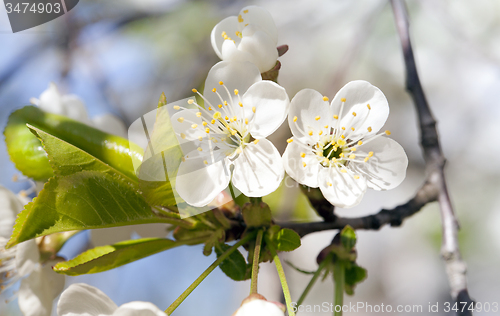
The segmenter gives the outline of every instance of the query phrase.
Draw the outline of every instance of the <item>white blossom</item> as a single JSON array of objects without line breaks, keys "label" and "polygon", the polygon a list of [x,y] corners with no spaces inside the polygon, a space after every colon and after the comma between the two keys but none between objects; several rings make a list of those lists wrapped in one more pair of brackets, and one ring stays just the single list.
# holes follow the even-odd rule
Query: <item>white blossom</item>
[{"label": "white blossom", "polygon": [[17,295],[19,306],[25,316],[50,316],[52,309],[53,300],[58,296],[64,287],[65,277],[52,271],[50,261],[42,266],[40,263],[40,254],[36,240],[32,239],[19,244],[9,249],[4,249],[7,243],[11,233],[15,218],[22,209],[26,201],[25,197],[16,195],[3,187],[0,186],[0,270],[1,292],[19,281],[20,281],[20,287]]},{"label": "white blossom", "polygon": [[261,73],[265,72],[271,69],[275,66],[278,56],[277,46],[278,34],[276,26],[270,13],[261,7],[255,6],[249,6],[242,9],[238,15],[229,17],[223,20],[216,25],[212,31],[211,36],[212,45],[217,55],[224,61],[238,61],[236,62],[248,61],[254,63],[259,69]]},{"label": "white blossom", "polygon": [[382,128],[389,114],[389,106],[384,94],[377,88],[365,81],[352,81],[343,87],[329,104],[328,99],[315,90],[307,89],[302,90],[292,99],[288,120],[293,135],[283,155],[286,172],[299,183],[315,188],[319,187],[325,198],[334,205],[346,208],[357,205],[361,200],[367,188],[378,190],[387,190],[396,187],[404,180],[408,161],[405,151],[397,142],[384,136],[390,132],[376,133]]},{"label": "white blossom", "polygon": [[230,181],[240,192],[250,197],[258,197],[266,195],[277,189],[284,176],[284,171],[281,156],[273,144],[265,138],[273,133],[282,123],[286,117],[289,104],[289,99],[285,89],[273,82],[262,79],[258,68],[251,63],[219,62],[210,71],[205,83],[205,95],[200,94],[194,89],[204,100],[204,107],[191,100],[190,102],[196,109],[174,106],[179,111],[172,116],[172,124],[180,140],[190,141],[194,149],[184,155],[176,177],[176,191],[188,204],[199,207],[206,205],[228,186]]},{"label": "white blossom", "polygon": [[57,305],[57,312],[59,316],[102,316],[106,315],[123,316],[168,316],[152,303],[146,302],[136,301],[124,304],[118,307],[108,296],[98,289],[92,286],[81,283],[70,285],[62,294]]},{"label": "white blossom", "polygon": [[267,301],[262,295],[258,294],[252,294],[247,298],[243,301],[241,307],[231,316],[285,316],[285,306],[280,303],[276,302]]},{"label": "white blossom", "polygon": [[68,95],[62,95],[54,83],[50,83],[48,88],[40,95],[39,99],[31,97],[30,102],[44,111],[68,117],[72,119],[96,128],[105,132],[123,137],[127,136],[126,128],[123,122],[117,117],[111,114],[104,114],[90,119],[88,115],[86,107],[83,101],[77,96],[72,94]]}]

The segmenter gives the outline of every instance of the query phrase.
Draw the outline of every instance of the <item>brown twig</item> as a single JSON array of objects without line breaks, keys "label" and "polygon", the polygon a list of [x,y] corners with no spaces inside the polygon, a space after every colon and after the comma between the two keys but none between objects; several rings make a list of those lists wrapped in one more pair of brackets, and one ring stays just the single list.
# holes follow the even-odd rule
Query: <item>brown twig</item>
[{"label": "brown twig", "polygon": [[[457,236],[459,227],[448,192],[444,172],[445,159],[440,146],[435,121],[432,115],[419,79],[409,33],[408,14],[403,0],[391,0],[397,30],[401,41],[406,69],[406,87],[414,101],[419,120],[421,135],[421,143],[424,154],[428,176],[428,182],[434,187],[433,191],[437,192],[442,221],[442,255],[445,262],[453,300],[459,303],[467,303],[468,308],[473,301],[468,295],[466,276],[466,265],[461,256]],[[458,310],[458,315],[473,315],[469,308]]]}]

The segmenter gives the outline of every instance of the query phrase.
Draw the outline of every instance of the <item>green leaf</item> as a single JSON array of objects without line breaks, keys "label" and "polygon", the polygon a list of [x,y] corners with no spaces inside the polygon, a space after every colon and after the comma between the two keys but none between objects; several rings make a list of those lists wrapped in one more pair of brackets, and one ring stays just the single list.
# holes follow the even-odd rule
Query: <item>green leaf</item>
[{"label": "green leaf", "polygon": [[84,171],[68,176],[51,178],[45,185],[37,198],[32,202],[26,205],[24,210],[19,215],[14,227],[14,231],[8,244],[9,247],[26,240],[62,231],[90,229],[158,222],[184,224],[181,220],[156,216],[148,205],[142,196],[127,183],[124,179],[97,171]]},{"label": "green leaf", "polygon": [[[239,250],[236,250],[226,259],[219,266],[221,269],[227,276],[236,281],[241,281],[249,279],[251,275],[251,265],[247,264],[245,259]],[[220,244],[215,246],[215,250],[218,258],[226,251],[231,247],[225,244]]]},{"label": "green leaf", "polygon": [[354,230],[351,226],[347,225],[343,229],[340,234],[341,243],[347,251],[349,251],[354,248],[354,247],[356,243],[356,234]]},{"label": "green leaf", "polygon": [[14,112],[10,116],[4,132],[8,152],[17,169],[27,176],[39,180],[46,180],[53,175],[47,156],[41,145],[40,141],[26,128],[26,123],[77,147],[133,179],[137,178],[133,165],[139,165],[143,157],[142,149],[122,137],[105,133],[97,129],[63,116],[45,112],[34,106],[27,106]]},{"label": "green leaf", "polygon": [[41,141],[44,148],[47,153],[49,159],[49,163],[57,176],[68,176],[85,170],[90,171],[97,171],[124,178],[133,183],[134,179],[129,178],[114,168],[79,148],[69,143],[28,124],[29,130]]},{"label": "green leaf", "polygon": [[139,185],[142,192],[149,204],[167,207],[177,204],[183,201],[172,188],[175,187],[175,179],[183,154],[172,126],[166,105],[166,99],[163,93],[159,100],[157,110],[149,113],[143,116],[141,124],[145,124],[147,128],[153,127],[151,131],[148,131],[149,143],[142,163],[139,170]]},{"label": "green leaf", "polygon": [[160,252],[176,247],[183,244],[169,239],[157,238],[144,238],[146,239],[131,240],[122,242],[112,245],[97,247],[89,250],[68,261],[59,263],[53,267],[54,271],[59,273],[73,276],[87,274],[97,273],[113,269],[132,262]]},{"label": "green leaf", "polygon": [[301,240],[299,235],[294,231],[290,229],[284,228],[279,231],[275,234],[273,234],[271,241],[275,244],[277,251],[292,251],[298,248],[301,244]]},{"label": "green leaf", "polygon": [[361,267],[354,263],[350,267],[346,267],[345,272],[345,290],[346,294],[350,295],[354,295],[354,290],[357,284],[361,282],[366,279],[367,275],[367,270]]}]

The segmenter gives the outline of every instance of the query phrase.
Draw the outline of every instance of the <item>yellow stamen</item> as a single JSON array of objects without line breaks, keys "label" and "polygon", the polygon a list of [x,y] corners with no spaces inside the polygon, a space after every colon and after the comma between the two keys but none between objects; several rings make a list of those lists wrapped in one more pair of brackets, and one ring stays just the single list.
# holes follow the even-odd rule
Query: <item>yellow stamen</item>
[{"label": "yellow stamen", "polygon": [[209,109],[207,110],[212,111],[212,108],[210,107],[207,108]]},{"label": "yellow stamen", "polygon": [[215,120],[212,119],[211,122],[211,124],[215,124]]},{"label": "yellow stamen", "polygon": [[316,121],[320,120],[321,117],[320,116],[316,116],[315,119]]},{"label": "yellow stamen", "polygon": [[220,119],[222,115],[221,116],[221,112],[218,111],[213,114],[213,118],[217,120],[218,119]]},{"label": "yellow stamen", "polygon": [[210,129],[207,127],[206,129],[205,127],[205,131],[208,135],[210,133]]},{"label": "yellow stamen", "polygon": [[298,118],[296,117],[298,116],[294,116],[293,121],[294,122],[296,122]]},{"label": "yellow stamen", "polygon": [[356,112],[352,112],[352,115],[355,116],[357,115]]},{"label": "yellow stamen", "polygon": [[341,127],[342,131],[343,130],[347,129],[345,127]]},{"label": "yellow stamen", "polygon": [[236,95],[240,94],[239,93],[238,89],[234,89],[234,94]]},{"label": "yellow stamen", "polygon": [[248,9],[243,11],[244,13],[248,13],[250,11]]},{"label": "yellow stamen", "polygon": [[184,122],[184,118],[183,117],[179,117],[177,120],[179,121],[177,122],[183,123]]},{"label": "yellow stamen", "polygon": [[228,103],[229,102],[225,101],[223,102],[225,106],[228,106]]},{"label": "yellow stamen", "polygon": [[340,153],[339,156],[339,157],[343,158],[344,157],[344,153]]},{"label": "yellow stamen", "polygon": [[329,98],[325,96],[323,97],[323,101],[329,101]]},{"label": "yellow stamen", "polygon": [[324,128],[326,129],[330,126],[327,125],[325,125]]},{"label": "yellow stamen", "polygon": [[364,162],[367,162],[368,161],[370,157],[366,157],[364,160]]},{"label": "yellow stamen", "polygon": [[345,136],[343,135],[340,136],[342,137],[340,138],[345,139]]},{"label": "yellow stamen", "polygon": [[353,152],[355,152],[357,150],[356,147],[352,147],[351,150]]},{"label": "yellow stamen", "polygon": [[358,179],[361,177],[358,175],[354,175],[354,179]]},{"label": "yellow stamen", "polygon": [[346,98],[341,98],[341,102],[346,102]]},{"label": "yellow stamen", "polygon": [[313,135],[313,131],[309,131],[308,133],[311,137]]},{"label": "yellow stamen", "polygon": [[350,154],[352,155],[349,155],[349,159],[355,159],[356,156],[354,154]]},{"label": "yellow stamen", "polygon": [[372,132],[372,128],[370,127],[367,128],[368,132]]},{"label": "yellow stamen", "polygon": [[208,164],[207,160],[205,160],[203,161],[205,165],[209,165]]},{"label": "yellow stamen", "polygon": [[186,137],[187,136],[183,133],[180,134],[180,135],[182,139],[185,139]]},{"label": "yellow stamen", "polygon": [[241,15],[238,15],[238,22],[240,22],[240,23],[244,21]]},{"label": "yellow stamen", "polygon": [[240,107],[244,107],[243,106],[242,102],[240,102],[238,103]]},{"label": "yellow stamen", "polygon": [[318,134],[321,135],[323,134],[323,131],[321,129]]},{"label": "yellow stamen", "polygon": [[248,118],[245,118],[245,124],[248,124],[249,120],[248,122]]},{"label": "yellow stamen", "polygon": [[391,132],[388,130],[386,130],[385,133],[387,135],[391,135]]},{"label": "yellow stamen", "polygon": [[333,186],[334,185],[330,182],[327,182],[328,187],[329,186]]},{"label": "yellow stamen", "polygon": [[334,119],[338,119],[338,115],[334,115],[333,117]]},{"label": "yellow stamen", "polygon": [[374,154],[373,150],[372,152],[371,150],[368,155],[370,156],[368,157],[372,157]]},{"label": "yellow stamen", "polygon": [[252,107],[252,112],[255,113],[256,113],[256,107],[254,107],[256,106]]},{"label": "yellow stamen", "polygon": [[370,111],[371,109],[371,108],[370,104],[367,104],[367,107]]},{"label": "yellow stamen", "polygon": [[351,130],[354,131],[356,129],[353,127],[351,127]]},{"label": "yellow stamen", "polygon": [[198,125],[197,124],[193,124],[190,126],[194,129],[196,129]]},{"label": "yellow stamen", "polygon": [[196,115],[197,117],[201,117],[202,113],[201,112],[197,112]]},{"label": "yellow stamen", "polygon": [[174,108],[174,110],[179,110],[180,108],[180,106],[176,105],[172,108]]},{"label": "yellow stamen", "polygon": [[203,121],[202,124],[203,126],[207,126],[208,123],[205,121]]},{"label": "yellow stamen", "polygon": [[257,139],[256,139],[252,142],[255,144],[256,144],[261,140]]},{"label": "yellow stamen", "polygon": [[299,155],[303,158],[305,158],[306,154],[303,152]]},{"label": "yellow stamen", "polygon": [[364,143],[362,141],[358,141],[357,145],[360,146]]},{"label": "yellow stamen", "polygon": [[222,108],[222,104],[219,104],[218,107],[221,108]]},{"label": "yellow stamen", "polygon": [[216,88],[213,88],[212,91],[213,92],[215,93],[217,91]]},{"label": "yellow stamen", "polygon": [[223,86],[221,85],[225,84],[221,81],[219,81],[219,85]]},{"label": "yellow stamen", "polygon": [[340,169],[340,172],[345,173],[347,173],[347,170],[346,169],[342,169],[341,171]]},{"label": "yellow stamen", "polygon": [[287,138],[287,143],[292,143],[293,142],[293,138],[289,138],[288,140]]},{"label": "yellow stamen", "polygon": [[226,121],[230,119],[229,118],[228,116],[225,116],[225,119]]},{"label": "yellow stamen", "polygon": [[202,151],[204,150],[200,147],[198,147],[197,150],[201,152]]},{"label": "yellow stamen", "polygon": [[308,165],[304,162],[302,163],[304,168],[305,167]]}]

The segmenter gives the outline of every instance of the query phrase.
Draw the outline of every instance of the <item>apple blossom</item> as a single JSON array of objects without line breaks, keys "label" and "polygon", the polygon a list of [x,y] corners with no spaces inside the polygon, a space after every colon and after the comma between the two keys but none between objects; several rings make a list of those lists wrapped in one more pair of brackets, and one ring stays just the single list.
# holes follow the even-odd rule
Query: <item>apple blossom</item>
[{"label": "apple blossom", "polygon": [[284,176],[284,171],[280,154],[272,143],[266,138],[280,126],[286,117],[289,104],[289,99],[285,89],[273,82],[262,79],[258,68],[251,63],[219,62],[210,71],[205,83],[205,94],[203,95],[194,90],[205,102],[203,107],[191,99],[188,103],[198,107],[194,109],[177,106],[173,108],[180,111],[171,116],[173,127],[181,142],[185,140],[196,146],[183,157],[176,178],[176,191],[188,204],[199,207],[207,205],[223,190],[227,187],[230,181],[240,192],[250,197],[258,197],[266,195],[277,189]]},{"label": "apple blossom", "polygon": [[254,63],[259,69],[262,74],[275,66],[278,57],[277,44],[278,36],[276,27],[272,17],[269,12],[262,8],[257,6],[249,6],[242,9],[238,16],[232,16],[225,19],[218,23],[213,29],[211,35],[211,39],[212,45],[217,55],[224,61],[236,61],[240,62],[247,61]]},{"label": "apple blossom", "polygon": [[106,114],[95,117],[91,119],[89,117],[84,103],[77,95],[62,95],[55,84],[51,82],[46,90],[40,95],[39,99],[31,97],[30,102],[44,111],[68,117],[72,119],[96,128],[105,132],[119,136],[126,137],[127,133],[124,123],[117,117],[111,114]]},{"label": "apple blossom", "polygon": [[269,301],[263,296],[259,294],[252,294],[243,301],[240,308],[232,316],[253,316],[257,315],[262,316],[284,316],[286,309],[284,305],[278,302],[273,302]]},{"label": "apple blossom", "polygon": [[405,177],[408,160],[404,150],[398,143],[384,136],[390,134],[389,130],[378,134],[389,114],[388,103],[382,91],[365,81],[352,81],[345,85],[336,95],[329,105],[328,100],[315,90],[305,89],[298,92],[291,102],[288,120],[293,136],[288,141],[288,145],[283,156],[285,169],[288,174],[299,183],[315,188],[319,187],[325,198],[334,205],[347,208],[357,205],[361,200],[367,188],[378,190],[387,190],[398,186]]},{"label": "apple blossom", "polygon": [[57,305],[57,312],[59,316],[102,316],[106,315],[125,316],[168,316],[165,313],[153,304],[148,302],[143,302],[137,301],[124,304],[119,307],[105,294],[95,287],[81,283],[70,285],[62,294]]}]

